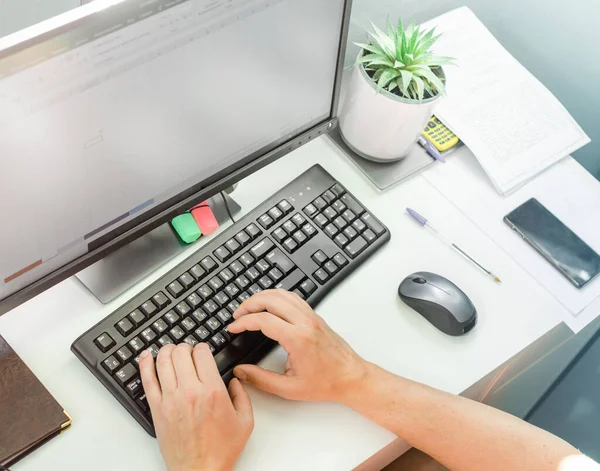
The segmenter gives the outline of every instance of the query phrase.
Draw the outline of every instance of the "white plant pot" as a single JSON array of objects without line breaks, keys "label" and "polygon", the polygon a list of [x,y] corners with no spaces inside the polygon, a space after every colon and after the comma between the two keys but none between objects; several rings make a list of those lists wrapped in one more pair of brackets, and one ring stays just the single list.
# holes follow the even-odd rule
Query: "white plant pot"
[{"label": "white plant pot", "polygon": [[377,85],[367,74],[362,65],[356,65],[354,69],[348,90],[339,117],[341,136],[349,147],[358,154],[367,159],[379,162],[389,162],[399,160],[405,157],[431,117],[439,96],[424,100],[420,102],[404,98],[384,90],[377,94]]}]

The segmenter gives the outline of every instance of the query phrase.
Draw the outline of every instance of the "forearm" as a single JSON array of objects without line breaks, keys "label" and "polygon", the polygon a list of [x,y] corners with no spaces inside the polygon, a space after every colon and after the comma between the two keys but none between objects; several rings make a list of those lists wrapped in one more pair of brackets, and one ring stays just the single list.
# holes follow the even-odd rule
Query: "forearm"
[{"label": "forearm", "polygon": [[369,365],[365,378],[345,394],[341,402],[394,433],[411,445],[430,455],[452,470],[465,471],[503,471],[507,470],[556,471],[566,457],[580,454],[576,449],[561,439],[505,413],[479,403],[445,393],[393,375],[373,365]]}]

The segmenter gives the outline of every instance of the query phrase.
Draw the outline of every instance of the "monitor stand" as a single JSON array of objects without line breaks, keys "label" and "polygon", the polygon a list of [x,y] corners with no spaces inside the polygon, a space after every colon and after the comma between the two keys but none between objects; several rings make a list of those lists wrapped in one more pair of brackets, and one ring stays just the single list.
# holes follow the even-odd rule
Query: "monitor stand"
[{"label": "monitor stand", "polygon": [[[193,252],[193,248],[197,243],[187,245],[182,242],[168,223],[166,223],[78,273],[76,277],[98,300],[105,304],[113,300],[118,296],[158,269],[170,260],[185,251]],[[208,200],[210,206],[218,222],[221,226],[228,221],[229,217],[221,195],[218,194]],[[227,199],[232,215],[238,214],[242,208],[228,195],[224,193]]]}]

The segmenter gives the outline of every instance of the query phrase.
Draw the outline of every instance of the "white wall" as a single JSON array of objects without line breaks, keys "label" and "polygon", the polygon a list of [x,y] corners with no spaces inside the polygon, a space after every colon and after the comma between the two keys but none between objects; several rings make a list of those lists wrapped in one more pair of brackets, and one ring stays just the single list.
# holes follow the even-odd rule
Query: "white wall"
[{"label": "white wall", "polygon": [[0,0],[0,37],[36,23],[78,6],[80,5],[80,0]]}]

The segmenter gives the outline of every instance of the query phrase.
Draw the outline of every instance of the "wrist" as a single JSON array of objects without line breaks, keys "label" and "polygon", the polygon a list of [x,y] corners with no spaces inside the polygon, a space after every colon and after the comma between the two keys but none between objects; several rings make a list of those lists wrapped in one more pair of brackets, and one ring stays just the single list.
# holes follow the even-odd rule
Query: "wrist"
[{"label": "wrist", "polygon": [[376,365],[361,359],[344,380],[340,382],[337,395],[334,402],[337,402],[351,408],[355,409],[357,404],[360,404],[361,400],[368,396],[369,390],[376,379],[379,369]]}]

